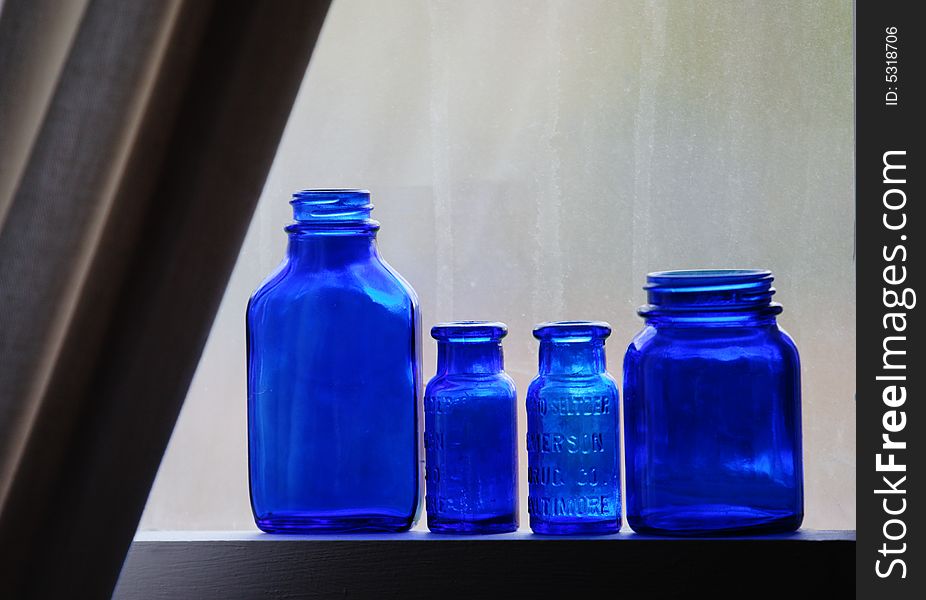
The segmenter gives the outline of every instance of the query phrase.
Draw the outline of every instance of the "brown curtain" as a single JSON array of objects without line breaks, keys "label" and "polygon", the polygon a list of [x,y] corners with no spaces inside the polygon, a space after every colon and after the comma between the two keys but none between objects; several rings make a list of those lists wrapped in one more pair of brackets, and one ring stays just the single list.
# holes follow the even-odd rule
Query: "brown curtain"
[{"label": "brown curtain", "polygon": [[0,16],[0,597],[109,597],[196,365],[327,10],[329,0],[72,0],[3,0]]}]

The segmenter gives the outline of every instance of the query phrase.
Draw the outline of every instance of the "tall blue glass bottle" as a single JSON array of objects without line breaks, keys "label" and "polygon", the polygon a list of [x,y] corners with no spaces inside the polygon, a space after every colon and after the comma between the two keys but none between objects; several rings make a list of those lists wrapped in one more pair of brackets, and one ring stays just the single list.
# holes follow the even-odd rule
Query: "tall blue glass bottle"
[{"label": "tall blue glass bottle", "polygon": [[799,527],[803,516],[800,383],[799,354],[792,339],[777,325],[776,317],[783,309],[772,301],[772,273],[759,270],[662,271],[648,275],[648,304],[638,311],[647,323],[627,349],[624,366],[624,412],[627,477],[627,522],[638,533],[681,535],[726,534],[791,531]]},{"label": "tall blue glass bottle", "polygon": [[463,321],[436,325],[431,332],[438,345],[437,374],[427,385],[425,395],[426,503],[429,530],[438,533],[479,534],[511,532],[518,528],[516,388],[513,381],[504,371],[501,341],[508,329],[501,323]]},{"label": "tall blue glass bottle", "polygon": [[358,190],[306,190],[293,195],[294,223],[285,228],[290,240],[285,261],[253,295],[247,308],[249,465],[251,504],[258,528],[268,532],[406,531],[416,519],[420,501],[418,452],[419,330],[418,302],[412,288],[380,258],[375,242],[379,224],[370,219],[371,206],[369,192]]},{"label": "tall blue glass bottle", "polygon": [[616,382],[606,371],[605,340],[612,332],[608,323],[575,321],[540,324],[534,330],[534,335],[540,342],[538,375],[531,383],[527,395],[529,491],[528,506],[531,528],[535,533],[557,535],[586,535],[616,533],[620,527],[620,496],[619,399]]}]

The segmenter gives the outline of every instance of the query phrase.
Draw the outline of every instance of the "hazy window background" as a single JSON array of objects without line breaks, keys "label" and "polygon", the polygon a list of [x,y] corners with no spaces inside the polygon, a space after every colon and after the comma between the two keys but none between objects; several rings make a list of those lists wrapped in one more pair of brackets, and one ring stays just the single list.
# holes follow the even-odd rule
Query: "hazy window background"
[{"label": "hazy window background", "polygon": [[[855,292],[853,254],[853,94],[851,2],[805,2],[473,1],[336,0],[333,4],[143,518],[143,529],[253,529],[248,501],[244,313],[248,297],[284,255],[290,192],[307,187],[364,187],[372,190],[382,254],[418,290],[423,316],[424,381],[435,373],[435,345],[427,333],[434,322],[455,319],[489,319],[507,322],[506,367],[519,386],[521,440],[525,432],[523,394],[536,371],[537,344],[530,334],[533,323],[556,319],[603,319],[615,327],[608,344],[609,370],[619,378],[625,346],[642,324],[634,310],[645,300],[641,289],[647,271],[693,267],[762,267],[772,269],[785,311],[779,320],[798,342],[803,360],[806,528],[855,528]],[[521,448],[522,524],[526,526],[526,452]]]}]

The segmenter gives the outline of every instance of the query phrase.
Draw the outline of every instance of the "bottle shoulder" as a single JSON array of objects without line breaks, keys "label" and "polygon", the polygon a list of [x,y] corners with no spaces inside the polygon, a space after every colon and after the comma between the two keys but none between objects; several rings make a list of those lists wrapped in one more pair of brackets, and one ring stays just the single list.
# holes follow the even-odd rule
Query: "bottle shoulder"
[{"label": "bottle shoulder", "polygon": [[599,394],[612,394],[616,395],[618,391],[616,379],[608,372],[591,374],[575,375],[544,374],[539,375],[532,380],[528,389],[528,396],[564,393],[574,394],[578,393]]},{"label": "bottle shoulder", "polygon": [[436,375],[426,384],[425,396],[446,395],[452,396],[501,395],[515,397],[517,392],[514,380],[504,372],[497,373],[481,373],[469,374],[457,373]]},{"label": "bottle shoulder", "polygon": [[753,356],[765,359],[789,359],[798,360],[798,349],[792,338],[775,323],[758,326],[728,327],[657,327],[648,324],[631,340],[624,361],[652,358],[682,358],[729,356],[730,349],[735,349],[738,358]]},{"label": "bottle shoulder", "polygon": [[313,269],[294,264],[290,259],[285,259],[280,265],[261,285],[252,295],[249,304],[249,310],[258,310],[264,306],[278,303],[303,305],[308,308],[315,304],[329,304],[342,302],[348,305],[362,303],[379,304],[393,310],[399,307],[415,313],[418,309],[418,299],[410,285],[385,263],[378,259],[353,263],[338,269]]},{"label": "bottle shoulder", "polygon": [[249,299],[248,305],[249,311],[252,306],[259,304],[286,280],[290,274],[291,266],[291,262],[285,257],[277,266],[258,286],[251,295]]},{"label": "bottle shoulder", "polygon": [[380,257],[378,261],[380,265],[392,278],[395,284],[404,291],[409,298],[411,302],[415,307],[419,307],[419,299],[417,294],[411,285],[399,272],[386,261]]},{"label": "bottle shoulder", "polygon": [[791,335],[784,329],[779,326],[777,329],[778,333],[776,340],[781,344],[786,347],[796,355],[798,354],[797,344]]}]

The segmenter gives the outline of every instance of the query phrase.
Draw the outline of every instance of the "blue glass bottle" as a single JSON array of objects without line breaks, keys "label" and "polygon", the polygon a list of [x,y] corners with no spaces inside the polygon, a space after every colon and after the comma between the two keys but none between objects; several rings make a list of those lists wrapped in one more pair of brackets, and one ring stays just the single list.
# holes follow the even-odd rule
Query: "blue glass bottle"
[{"label": "blue glass bottle", "polygon": [[518,526],[517,448],[516,388],[512,379],[505,373],[501,341],[508,331],[503,323],[464,321],[436,325],[430,330],[438,345],[437,373],[427,385],[425,393],[426,500],[428,528],[437,533],[478,534],[514,532]]},{"label": "blue glass bottle", "polygon": [[624,413],[627,478],[627,517],[629,525],[638,533],[677,535],[729,534],[790,531],[799,528],[803,515],[799,354],[791,338],[776,323],[782,306],[772,302],[772,273],[759,270],[697,270],[651,273],[647,279],[648,304],[638,311],[647,324],[629,345],[624,364]]},{"label": "blue glass bottle", "polygon": [[287,254],[279,269],[253,294],[247,309],[249,466],[251,505],[258,528],[268,532],[307,532],[401,531],[411,528],[420,505],[418,452],[419,320],[417,297],[409,285],[380,258],[375,242],[379,224],[371,219],[370,192],[359,190],[306,190],[293,195],[294,223],[285,228],[289,238]]},{"label": "blue glass bottle", "polygon": [[612,331],[608,323],[573,321],[540,324],[532,332],[540,342],[538,376],[531,382],[527,396],[527,435],[530,526],[535,533],[557,535],[588,535],[616,533],[620,527],[620,496],[619,397],[615,380],[606,372],[605,341]]}]

